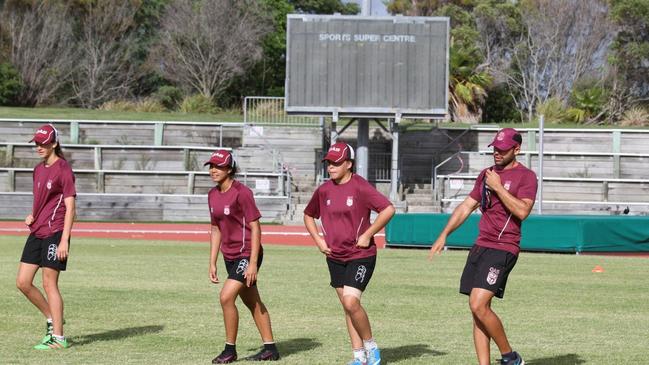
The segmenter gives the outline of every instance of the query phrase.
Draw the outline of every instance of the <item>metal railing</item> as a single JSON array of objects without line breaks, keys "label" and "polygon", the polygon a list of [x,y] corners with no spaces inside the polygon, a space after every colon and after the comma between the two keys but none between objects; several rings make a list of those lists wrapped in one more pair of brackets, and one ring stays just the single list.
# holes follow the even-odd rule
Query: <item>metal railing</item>
[{"label": "metal railing", "polygon": [[[106,177],[118,175],[140,176],[146,179],[150,179],[154,177],[177,176],[181,176],[185,177],[185,181],[184,185],[165,185],[164,181],[160,184],[161,190],[154,193],[159,194],[170,194],[162,190],[168,190],[180,188],[186,188],[184,195],[195,195],[196,183],[196,176],[209,176],[209,172],[205,171],[163,171],[129,170],[87,169],[77,169],[73,171],[77,176],[86,175],[95,175],[94,179],[95,183],[95,191],[85,191],[85,193],[106,193]],[[252,189],[253,190],[280,196],[290,197],[290,175],[284,172],[276,173],[250,172],[242,171],[237,174],[237,180],[246,185],[249,183],[256,182]],[[0,167],[0,173],[6,173],[6,186],[8,191],[2,193],[24,192],[28,192],[23,189],[16,189],[16,173],[22,173],[31,175],[34,169],[28,168],[6,168]],[[270,184],[262,180],[277,179],[275,191],[270,190]]]},{"label": "metal railing", "polygon": [[[34,123],[36,128],[39,124],[52,123],[56,125],[65,124],[69,125],[69,143],[78,144],[81,142],[80,137],[82,133],[81,125],[85,124],[96,125],[105,125],[109,124],[117,126],[122,125],[139,125],[151,129],[151,141],[153,145],[158,146],[164,145],[164,137],[168,126],[178,125],[181,126],[191,126],[212,127],[218,131],[218,146],[223,146],[224,128],[230,128],[243,129],[243,123],[229,122],[198,122],[170,121],[135,121],[113,120],[89,120],[67,119],[40,119],[18,118],[0,118],[0,122]],[[30,129],[30,136],[32,131]]]},{"label": "metal railing", "polygon": [[[609,200],[611,185],[616,184],[643,185],[640,189],[645,189],[644,185],[649,186],[649,179],[630,179],[608,178],[589,178],[567,177],[544,177],[543,178],[544,183],[551,182],[561,182],[590,183],[601,184],[599,194],[601,200],[567,200],[545,199],[540,203],[537,200],[537,204],[553,204],[559,205],[580,204],[593,206],[597,205],[612,206],[638,206],[649,207],[649,199],[646,201],[633,201]],[[438,201],[442,203],[462,202],[467,194],[461,194],[462,191],[467,192],[463,185],[466,180],[473,182],[477,179],[478,175],[439,175],[437,178],[437,187]],[[455,193],[447,196],[446,189],[447,184]]]},{"label": "metal railing", "polygon": [[[392,154],[389,152],[373,152],[371,155],[371,160],[369,161],[368,172],[368,181],[373,182],[390,182],[391,176],[391,158]],[[326,168],[326,163],[322,161],[323,154],[322,149],[315,149],[315,168],[316,184],[319,184],[323,181],[328,179],[328,174]]]},{"label": "metal railing", "polygon": [[368,180],[372,182],[390,182],[391,176],[391,157],[393,155],[389,152],[372,152],[368,167]]},{"label": "metal railing", "polygon": [[244,98],[244,103],[243,107],[244,115],[244,125],[284,125],[309,126],[318,127],[321,123],[319,117],[297,116],[289,116],[284,109],[285,97],[271,97],[249,96]]}]

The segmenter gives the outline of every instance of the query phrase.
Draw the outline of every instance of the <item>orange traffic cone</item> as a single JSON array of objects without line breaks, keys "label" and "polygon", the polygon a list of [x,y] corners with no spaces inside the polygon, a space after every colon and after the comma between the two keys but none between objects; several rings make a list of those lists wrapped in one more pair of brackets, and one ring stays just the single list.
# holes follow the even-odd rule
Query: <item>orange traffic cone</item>
[{"label": "orange traffic cone", "polygon": [[596,265],[592,270],[593,273],[601,273],[605,271],[600,265]]}]

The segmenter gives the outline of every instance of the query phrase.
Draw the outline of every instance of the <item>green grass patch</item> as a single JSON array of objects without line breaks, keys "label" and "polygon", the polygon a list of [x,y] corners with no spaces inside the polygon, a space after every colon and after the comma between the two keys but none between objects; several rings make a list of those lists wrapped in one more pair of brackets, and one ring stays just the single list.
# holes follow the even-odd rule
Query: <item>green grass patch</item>
[{"label": "green grass patch", "polygon": [[[0,364],[206,364],[223,349],[224,333],[218,297],[220,286],[208,283],[208,243],[111,240],[79,238],[72,241],[71,260],[60,281],[66,307],[66,333],[73,346],[66,351],[39,352],[30,348],[44,335],[44,319],[15,287],[14,281],[24,238],[2,236],[0,240],[0,306],[2,310]],[[502,317],[512,344],[531,365],[614,364],[637,364],[646,362],[649,312],[648,260],[641,258],[603,257],[523,253],[510,279],[504,300],[494,300],[495,311]],[[456,293],[467,251],[449,251],[429,264],[424,250],[387,249],[380,251],[376,271],[363,299],[386,364],[475,364],[467,297]],[[323,257],[312,247],[270,246],[266,246],[259,286],[262,298],[269,309],[278,346],[283,356],[281,364],[342,364],[349,360],[351,355],[341,307],[328,283],[328,275]],[[251,355],[260,347],[260,338],[249,314],[240,303],[240,329],[237,343],[240,357]],[[602,265],[606,271],[598,274],[590,272],[595,265]],[[218,271],[223,278],[225,272],[221,261]],[[498,355],[494,345],[492,352],[494,363]]]},{"label": "green grass patch", "polygon": [[38,108],[12,107],[0,107],[0,117],[5,118],[58,119],[79,120],[114,120],[137,121],[177,121],[200,122],[243,122],[243,115],[241,112],[234,110],[223,111],[216,114],[208,114],[169,112],[154,113],[146,112],[122,112],[99,110],[93,110],[77,108],[50,107]]}]

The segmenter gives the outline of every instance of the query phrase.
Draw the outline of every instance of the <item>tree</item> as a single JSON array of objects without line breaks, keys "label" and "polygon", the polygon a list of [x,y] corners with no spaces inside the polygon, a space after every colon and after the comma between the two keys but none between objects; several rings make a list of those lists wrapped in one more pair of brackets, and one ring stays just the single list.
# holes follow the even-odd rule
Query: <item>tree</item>
[{"label": "tree", "polygon": [[536,105],[543,103],[551,97],[555,97],[567,104],[574,82],[587,75],[601,79],[606,73],[606,52],[612,40],[612,28],[607,16],[607,7],[603,0],[595,0],[587,2],[579,0],[556,1],[552,0],[526,0],[520,2],[520,17],[522,28],[507,29],[505,23],[500,23],[504,32],[495,32],[489,29],[493,22],[485,21],[478,21],[478,28],[487,38],[482,42],[492,49],[489,53],[490,71],[507,82],[518,106],[525,111],[527,120],[532,121]]},{"label": "tree", "polygon": [[20,75],[23,84],[16,101],[23,105],[34,106],[59,98],[58,92],[64,88],[69,82],[78,59],[78,48],[75,41],[69,15],[68,7],[56,2],[44,1],[37,1],[32,4],[19,6],[12,6],[5,2],[0,18],[0,27],[6,35],[8,42],[8,59]]},{"label": "tree", "polygon": [[337,13],[349,15],[357,14],[360,10],[358,4],[352,3],[344,3],[339,0],[289,0],[289,2],[298,12],[313,14],[332,14]]},{"label": "tree", "polygon": [[161,22],[161,38],[154,55],[155,60],[159,63],[161,74],[188,90],[193,90],[207,97],[214,98],[222,94],[234,77],[242,73],[261,58],[262,53],[261,40],[270,29],[269,21],[262,13],[258,1],[248,0],[175,0],[169,6]]},{"label": "tree", "polygon": [[433,16],[440,7],[449,3],[453,3],[453,1],[447,0],[392,0],[387,3],[387,9],[390,14],[399,14],[411,16]]},{"label": "tree", "polygon": [[239,104],[242,97],[255,95],[264,96],[284,96],[286,41],[287,15],[296,11],[288,0],[261,0],[260,4],[273,22],[273,31],[268,33],[262,40],[263,55],[260,60],[245,73],[237,77],[228,88],[221,101],[226,104]]},{"label": "tree", "polygon": [[610,88],[611,94],[607,108],[610,121],[616,121],[622,118],[622,114],[633,105],[639,103],[647,103],[649,99],[649,2],[642,0],[610,0],[611,7],[610,16],[617,27],[617,33],[612,46],[613,53],[610,60],[612,68],[611,76],[612,84]]},{"label": "tree", "polygon": [[124,97],[129,91],[131,85],[135,79],[137,65],[133,60],[133,54],[136,49],[134,39],[134,19],[137,9],[130,1],[115,2],[111,1],[86,2],[83,16],[80,20],[80,59],[75,70],[72,85],[75,101],[80,105],[86,108],[94,108],[107,101]]},{"label": "tree", "polygon": [[388,10],[394,14],[397,13],[414,16],[445,16],[450,18],[451,28],[450,32],[451,39],[449,67],[450,76],[448,88],[449,98],[449,115],[452,120],[473,123],[479,122],[482,117],[482,109],[487,96],[487,89],[492,82],[492,78],[482,65],[483,56],[478,45],[479,37],[472,11],[473,7],[465,1],[459,0],[395,0],[388,3]]}]

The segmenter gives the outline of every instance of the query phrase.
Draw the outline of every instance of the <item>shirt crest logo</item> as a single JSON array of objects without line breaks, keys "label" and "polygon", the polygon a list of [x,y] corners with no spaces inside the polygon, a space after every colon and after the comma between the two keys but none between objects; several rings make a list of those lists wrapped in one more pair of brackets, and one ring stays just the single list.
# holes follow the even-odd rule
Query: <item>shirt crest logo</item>
[{"label": "shirt crest logo", "polygon": [[353,200],[353,196],[348,196],[346,201],[346,205],[349,207],[353,206],[354,201]]},{"label": "shirt crest logo", "polygon": [[326,205],[329,206],[331,205],[331,200],[329,199],[326,200]]},{"label": "shirt crest logo", "polygon": [[511,185],[511,181],[506,181],[503,185],[504,188],[509,191]]},{"label": "shirt crest logo", "polygon": [[52,180],[48,180],[47,185],[46,185],[48,190],[50,190],[52,186]]},{"label": "shirt crest logo", "polygon": [[230,213],[230,209],[229,205],[225,205],[224,208],[223,212],[225,216],[226,215],[229,215]]},{"label": "shirt crest logo", "polygon": [[490,285],[494,285],[496,282],[498,278],[500,271],[500,269],[497,269],[493,267],[490,267],[488,275],[486,279],[487,283]]}]

